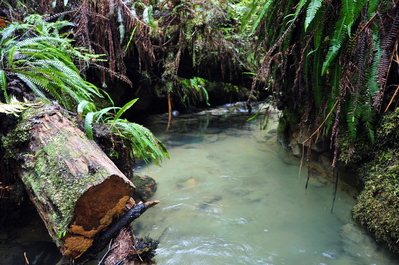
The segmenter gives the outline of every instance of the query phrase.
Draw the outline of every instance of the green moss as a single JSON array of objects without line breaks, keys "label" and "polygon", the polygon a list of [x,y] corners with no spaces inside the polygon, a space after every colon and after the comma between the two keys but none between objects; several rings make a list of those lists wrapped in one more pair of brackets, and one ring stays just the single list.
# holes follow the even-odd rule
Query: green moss
[{"label": "green moss", "polygon": [[391,251],[399,253],[399,154],[399,146],[397,142],[399,137],[399,109],[394,112],[386,114],[377,130],[376,141],[375,145],[365,148],[363,152],[372,154],[371,160],[360,168],[360,172],[364,182],[364,188],[359,197],[356,205],[353,210],[353,216],[356,221],[365,226],[376,239],[387,246]]},{"label": "green moss", "polygon": [[5,157],[6,159],[11,158],[16,158],[15,155],[23,146],[23,144],[27,142],[30,136],[30,132],[31,124],[28,122],[20,122],[14,130],[9,133],[4,137],[2,137],[1,142],[6,152]]},{"label": "green moss", "polygon": [[339,160],[346,164],[350,163],[352,164],[356,164],[360,163],[371,156],[373,153],[373,147],[368,139],[366,134],[362,134],[362,136],[359,136],[355,139],[351,138],[348,133],[341,133],[339,137]]},{"label": "green moss", "polygon": [[382,167],[374,168],[369,174],[364,189],[358,198],[358,202],[353,211],[353,217],[360,223],[365,226],[373,234],[377,241],[382,242],[388,246],[393,252],[399,252],[399,246],[398,242],[399,238],[399,199],[398,195],[399,189],[399,180],[398,167],[396,166],[390,168],[384,169]]},{"label": "green moss", "polygon": [[[71,158],[79,157],[79,154],[70,149],[65,147],[64,144],[67,140],[63,134],[53,137],[51,144],[48,144],[35,155],[34,170],[28,175],[23,175],[24,182],[30,186],[36,196],[43,201],[49,201],[56,204],[54,207],[59,213],[55,221],[57,224],[57,229],[56,234],[67,232],[68,227],[74,216],[74,206],[80,195],[85,192],[87,183],[96,184],[96,176],[107,173],[99,171],[95,175],[87,173],[81,176],[73,176],[68,166],[62,161],[73,161]],[[78,183],[84,177],[86,184]],[[46,186],[39,185],[46,182]],[[40,197],[46,195],[48,199]],[[81,172],[84,170],[78,170]],[[62,153],[62,158],[60,157]]]},{"label": "green moss", "polygon": [[277,134],[280,139],[281,139],[283,144],[287,144],[288,142],[289,137],[291,133],[291,128],[292,126],[296,126],[299,122],[299,117],[295,114],[286,110],[283,110],[282,115],[279,120],[279,121],[277,129]]}]

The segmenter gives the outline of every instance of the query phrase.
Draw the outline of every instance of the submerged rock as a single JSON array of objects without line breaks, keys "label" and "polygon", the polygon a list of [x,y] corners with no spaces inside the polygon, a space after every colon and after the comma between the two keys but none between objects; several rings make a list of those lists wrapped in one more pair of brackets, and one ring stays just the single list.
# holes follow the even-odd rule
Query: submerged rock
[{"label": "submerged rock", "polygon": [[343,245],[343,249],[347,252],[354,256],[363,257],[365,264],[370,264],[371,260],[367,260],[371,257],[375,257],[379,255],[378,247],[373,239],[367,234],[359,227],[351,223],[349,223],[341,227],[341,234]]},{"label": "submerged rock", "polygon": [[[156,181],[152,178],[148,176],[144,176],[134,175],[133,180],[133,182],[136,187],[136,192],[138,196],[133,196],[136,201],[138,200],[142,200],[146,201],[155,193],[157,189],[157,185]],[[135,198],[138,197],[140,198]]]},{"label": "submerged rock", "polygon": [[196,210],[201,211],[207,211],[207,208],[214,205],[214,203],[219,201],[223,199],[222,198],[221,196],[217,196],[215,197],[210,200],[204,202],[199,205],[196,209]]}]

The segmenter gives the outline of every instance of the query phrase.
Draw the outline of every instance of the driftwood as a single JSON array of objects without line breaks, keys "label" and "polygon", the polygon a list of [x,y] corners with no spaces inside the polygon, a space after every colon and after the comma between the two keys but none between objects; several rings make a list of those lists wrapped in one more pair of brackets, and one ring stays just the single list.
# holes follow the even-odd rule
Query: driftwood
[{"label": "driftwood", "polygon": [[135,192],[135,186],[115,165],[92,140],[88,139],[82,131],[55,106],[37,108],[30,108],[23,113],[23,118],[15,131],[25,139],[24,149],[20,152],[21,170],[20,174],[29,195],[45,224],[50,235],[65,257],[77,258],[93,245],[99,243],[94,241],[97,235],[108,228],[115,219],[123,214],[127,202]]}]

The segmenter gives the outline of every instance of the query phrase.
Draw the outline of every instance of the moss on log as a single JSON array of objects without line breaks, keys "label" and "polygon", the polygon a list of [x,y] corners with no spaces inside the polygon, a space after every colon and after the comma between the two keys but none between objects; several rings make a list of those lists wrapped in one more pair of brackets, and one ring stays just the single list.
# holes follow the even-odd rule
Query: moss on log
[{"label": "moss on log", "polygon": [[15,131],[20,135],[25,135],[24,147],[20,151],[21,170],[20,174],[30,198],[34,203],[51,236],[65,256],[78,257],[92,245],[96,234],[109,226],[116,217],[123,213],[126,203],[133,194],[135,187],[131,181],[127,178],[103,152],[94,141],[88,139],[82,131],[55,106],[37,108],[31,108],[24,112],[21,121]]}]

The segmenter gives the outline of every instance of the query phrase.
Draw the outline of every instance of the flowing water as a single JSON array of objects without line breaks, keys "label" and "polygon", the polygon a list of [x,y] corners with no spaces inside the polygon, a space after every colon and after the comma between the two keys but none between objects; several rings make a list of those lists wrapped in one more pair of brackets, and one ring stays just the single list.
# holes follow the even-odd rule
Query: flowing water
[{"label": "flowing water", "polygon": [[146,125],[169,147],[170,159],[163,162],[161,167],[154,165],[143,166],[136,169],[135,173],[155,178],[158,183],[158,189],[152,198],[161,200],[160,204],[150,209],[132,224],[137,236],[148,236],[161,241],[157,250],[156,262],[160,265],[171,264],[357,264],[398,264],[398,259],[375,244],[351,219],[350,211],[355,203],[354,199],[342,191],[338,191],[334,212],[330,212],[333,196],[333,184],[311,180],[309,188],[305,191],[306,171],[298,175],[300,161],[289,157],[276,139],[277,114],[271,114],[267,130],[260,130],[260,120],[256,119],[249,122],[241,115],[229,115],[227,110],[224,115],[214,116],[186,116],[174,121],[170,129],[166,131],[166,115]]}]

